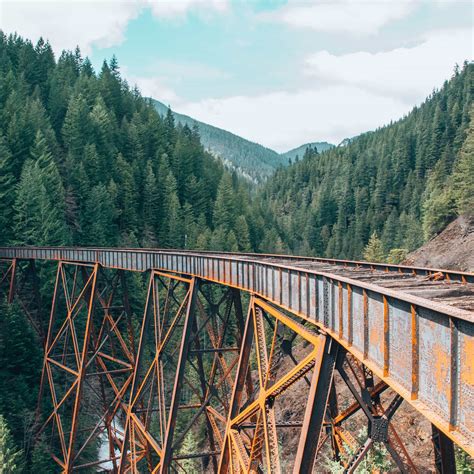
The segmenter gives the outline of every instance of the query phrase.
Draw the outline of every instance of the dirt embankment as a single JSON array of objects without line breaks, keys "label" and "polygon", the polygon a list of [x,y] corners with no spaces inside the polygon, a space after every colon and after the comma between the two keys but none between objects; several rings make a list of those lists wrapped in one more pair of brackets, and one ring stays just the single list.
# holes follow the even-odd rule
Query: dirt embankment
[{"label": "dirt embankment", "polygon": [[409,254],[403,264],[424,267],[430,267],[474,272],[474,217],[460,216],[450,224],[440,233],[420,248]]}]

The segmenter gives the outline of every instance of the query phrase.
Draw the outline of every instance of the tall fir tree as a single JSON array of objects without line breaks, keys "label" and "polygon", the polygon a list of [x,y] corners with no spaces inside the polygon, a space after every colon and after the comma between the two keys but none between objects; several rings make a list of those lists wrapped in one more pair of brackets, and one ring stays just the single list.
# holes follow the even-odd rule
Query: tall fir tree
[{"label": "tall fir tree", "polygon": [[23,453],[14,444],[10,431],[6,422],[2,415],[0,413],[0,472],[7,474],[21,473],[24,467],[23,460]]}]

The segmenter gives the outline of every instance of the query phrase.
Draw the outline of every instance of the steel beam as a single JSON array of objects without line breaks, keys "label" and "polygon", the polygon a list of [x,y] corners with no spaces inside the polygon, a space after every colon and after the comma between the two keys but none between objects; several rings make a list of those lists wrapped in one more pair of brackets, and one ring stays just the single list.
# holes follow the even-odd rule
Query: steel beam
[{"label": "steel beam", "polygon": [[300,438],[294,466],[293,473],[307,473],[312,471],[317,449],[319,445],[323,422],[329,400],[330,389],[333,382],[333,375],[337,356],[339,348],[338,344],[326,335],[324,342],[320,346],[320,350],[317,355],[307,404]]}]

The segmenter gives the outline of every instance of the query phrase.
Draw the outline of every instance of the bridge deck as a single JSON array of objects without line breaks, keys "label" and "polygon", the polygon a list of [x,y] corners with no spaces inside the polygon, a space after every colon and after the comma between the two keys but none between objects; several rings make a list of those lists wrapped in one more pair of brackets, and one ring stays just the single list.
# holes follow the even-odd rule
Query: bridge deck
[{"label": "bridge deck", "polygon": [[[323,272],[345,277],[413,295],[469,311],[474,311],[474,283],[466,278],[469,274],[463,272],[457,273],[458,278],[451,279],[448,272],[441,270],[432,270],[426,275],[426,268],[424,272],[413,273],[401,272],[398,268],[383,268],[383,266],[369,266],[364,261],[364,266],[349,266],[342,263],[326,263],[321,261],[287,260],[283,257],[270,257],[257,260],[267,262],[291,265],[298,268]],[[451,278],[456,274],[452,271]],[[466,277],[462,281],[462,275]]]},{"label": "bridge deck", "polygon": [[0,248],[0,258],[35,259],[99,263],[102,267],[138,271],[153,269],[189,275],[241,289],[258,296],[304,320],[329,334],[402,396],[434,424],[458,444],[474,456],[474,311],[474,274],[442,270],[324,259],[310,259],[271,255],[233,254],[163,250],[67,248]]}]

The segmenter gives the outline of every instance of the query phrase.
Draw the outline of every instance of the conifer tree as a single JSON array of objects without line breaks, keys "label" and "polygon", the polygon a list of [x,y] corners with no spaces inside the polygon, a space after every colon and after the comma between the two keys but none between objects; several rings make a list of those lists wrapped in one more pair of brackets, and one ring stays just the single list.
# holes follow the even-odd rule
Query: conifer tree
[{"label": "conifer tree", "polygon": [[7,474],[21,473],[23,469],[22,451],[18,450],[14,443],[9,429],[3,416],[0,413],[0,472]]},{"label": "conifer tree", "polygon": [[0,229],[3,229],[0,233],[0,245],[5,245],[11,240],[12,236],[13,204],[15,200],[15,178],[12,172],[12,157],[4,138],[0,133]]},{"label": "conifer tree", "polygon": [[92,109],[89,116],[91,124],[91,136],[96,146],[98,155],[101,159],[100,161],[99,172],[104,175],[108,174],[113,162],[114,157],[116,156],[115,123],[106,106],[101,96],[98,96]]},{"label": "conifer tree", "polygon": [[81,93],[71,96],[68,105],[67,110],[62,128],[62,137],[65,145],[68,151],[75,159],[79,159],[84,152],[84,148],[88,141],[92,130],[92,126],[89,114],[89,107],[84,97],[83,97]]},{"label": "conifer tree", "polygon": [[170,248],[179,248],[181,245],[181,241],[183,238],[182,232],[181,211],[180,203],[178,197],[176,180],[170,171],[166,179],[165,188],[166,201],[165,202],[165,217],[161,225],[164,231],[163,240],[163,246]]},{"label": "conifer tree", "polygon": [[[36,245],[66,245],[69,240],[69,233],[66,224],[64,193],[57,169],[53,163],[42,169],[40,163],[28,160],[25,165],[16,191],[14,225],[15,241],[21,244]],[[51,194],[51,190],[57,190],[57,194]]]},{"label": "conifer tree", "polygon": [[369,240],[369,241],[364,250],[364,259],[369,262],[382,262],[385,260],[385,256],[382,243],[378,236],[376,232],[373,232]]},{"label": "conifer tree", "polygon": [[144,241],[148,245],[156,245],[157,241],[156,232],[158,225],[159,211],[159,196],[157,190],[157,181],[153,169],[151,161],[148,161],[145,173],[145,179],[143,193],[143,217],[144,237]]},{"label": "conifer tree", "polygon": [[249,230],[247,222],[244,215],[242,215],[237,218],[235,226],[235,233],[238,246],[238,250],[245,252],[250,252],[251,250],[250,238],[249,234]]},{"label": "conifer tree", "polygon": [[238,242],[235,234],[233,230],[230,230],[227,235],[226,238],[225,250],[227,251],[234,252],[238,252],[239,250]]},{"label": "conifer tree", "polygon": [[104,246],[112,246],[116,244],[118,231],[115,221],[117,213],[114,204],[113,194],[115,187],[115,182],[110,182],[109,189],[103,184],[98,184],[91,189],[90,194],[85,204],[84,242],[89,245]]},{"label": "conifer tree", "polygon": [[219,184],[214,209],[213,220],[214,218],[214,224],[216,228],[223,228],[225,232],[233,228],[236,216],[235,206],[236,206],[231,176],[228,174],[224,174]]},{"label": "conifer tree", "polygon": [[116,182],[120,190],[118,197],[118,207],[120,210],[119,225],[120,231],[129,230],[137,233],[138,225],[138,196],[137,187],[130,164],[124,159],[123,155],[119,153],[116,159]]},{"label": "conifer tree", "polygon": [[0,412],[6,419],[15,442],[19,447],[24,443],[25,431],[25,419],[33,415],[37,398],[37,383],[41,368],[41,348],[36,337],[21,308],[15,304],[0,303],[0,387],[9,387],[9,390],[0,390]]}]

